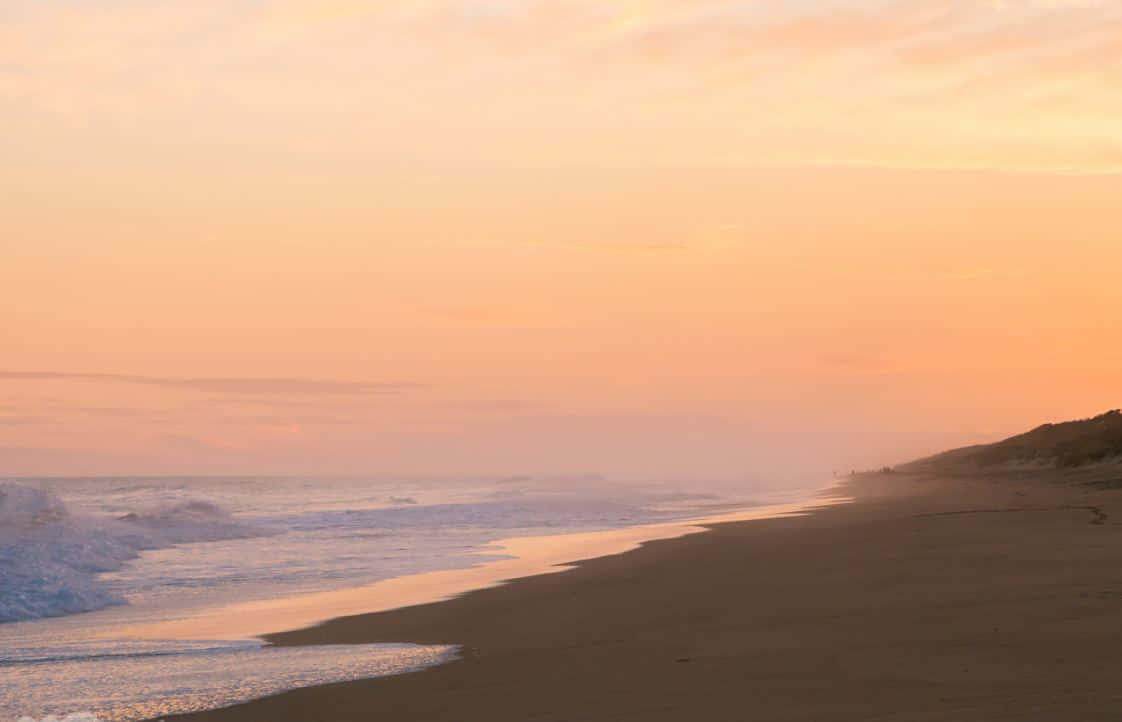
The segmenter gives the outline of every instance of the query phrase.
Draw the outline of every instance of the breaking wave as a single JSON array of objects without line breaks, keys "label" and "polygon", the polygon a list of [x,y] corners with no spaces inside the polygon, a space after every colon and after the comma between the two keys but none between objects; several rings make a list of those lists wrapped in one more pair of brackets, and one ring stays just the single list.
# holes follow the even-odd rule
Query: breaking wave
[{"label": "breaking wave", "polygon": [[0,576],[5,582],[0,588],[0,623],[85,612],[124,602],[123,598],[98,579],[99,574],[116,570],[142,552],[178,544],[250,537],[265,534],[264,528],[237,520],[217,506],[205,501],[192,501],[132,512],[116,518],[71,514],[56,496],[40,488],[0,483]]}]

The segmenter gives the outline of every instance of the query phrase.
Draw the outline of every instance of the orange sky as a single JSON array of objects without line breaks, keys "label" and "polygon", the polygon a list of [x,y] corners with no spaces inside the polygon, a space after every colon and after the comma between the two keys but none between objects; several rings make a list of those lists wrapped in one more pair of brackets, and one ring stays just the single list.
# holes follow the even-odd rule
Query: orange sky
[{"label": "orange sky", "polygon": [[659,2],[270,1],[254,3],[37,2],[0,9],[0,203],[0,474],[330,472],[584,472],[768,476],[881,463],[1121,405],[1122,227],[1122,12],[1091,2]]}]

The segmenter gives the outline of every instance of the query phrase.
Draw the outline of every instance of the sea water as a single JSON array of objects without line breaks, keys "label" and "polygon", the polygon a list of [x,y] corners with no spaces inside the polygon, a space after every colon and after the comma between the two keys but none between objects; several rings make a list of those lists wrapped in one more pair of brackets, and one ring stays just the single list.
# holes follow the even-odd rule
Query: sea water
[{"label": "sea water", "polygon": [[219,605],[284,598],[366,585],[382,580],[483,564],[500,557],[490,543],[502,538],[573,534],[696,517],[763,502],[764,495],[735,486],[699,494],[696,484],[616,484],[598,477],[417,479],[341,478],[207,478],[24,479],[0,482],[0,721],[88,714],[102,720],[134,720],[228,705],[295,687],[407,672],[454,658],[453,646],[351,645],[340,647],[273,648],[253,639],[155,639],[130,637],[120,630],[199,615]]}]

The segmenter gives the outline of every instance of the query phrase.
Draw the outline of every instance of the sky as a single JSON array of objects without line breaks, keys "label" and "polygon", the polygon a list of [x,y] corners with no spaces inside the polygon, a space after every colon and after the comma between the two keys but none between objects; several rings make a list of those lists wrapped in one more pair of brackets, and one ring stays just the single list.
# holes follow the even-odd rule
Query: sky
[{"label": "sky", "polygon": [[234,1],[0,0],[0,475],[275,473],[491,474],[572,473],[687,477],[802,478],[888,463],[1122,405],[1122,299],[1116,275],[1122,263],[1122,4],[1103,0],[617,0],[238,0]]}]

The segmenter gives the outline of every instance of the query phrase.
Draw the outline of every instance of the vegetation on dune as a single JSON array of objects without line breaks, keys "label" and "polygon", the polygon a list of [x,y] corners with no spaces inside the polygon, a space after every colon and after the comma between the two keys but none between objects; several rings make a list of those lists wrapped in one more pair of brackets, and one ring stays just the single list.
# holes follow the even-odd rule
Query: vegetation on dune
[{"label": "vegetation on dune", "polygon": [[995,466],[1030,465],[1069,468],[1102,462],[1122,457],[1122,411],[1113,410],[1093,418],[1040,426],[1028,432],[993,444],[968,447],[947,452],[919,461],[914,464],[937,468],[970,466],[989,467]]}]

